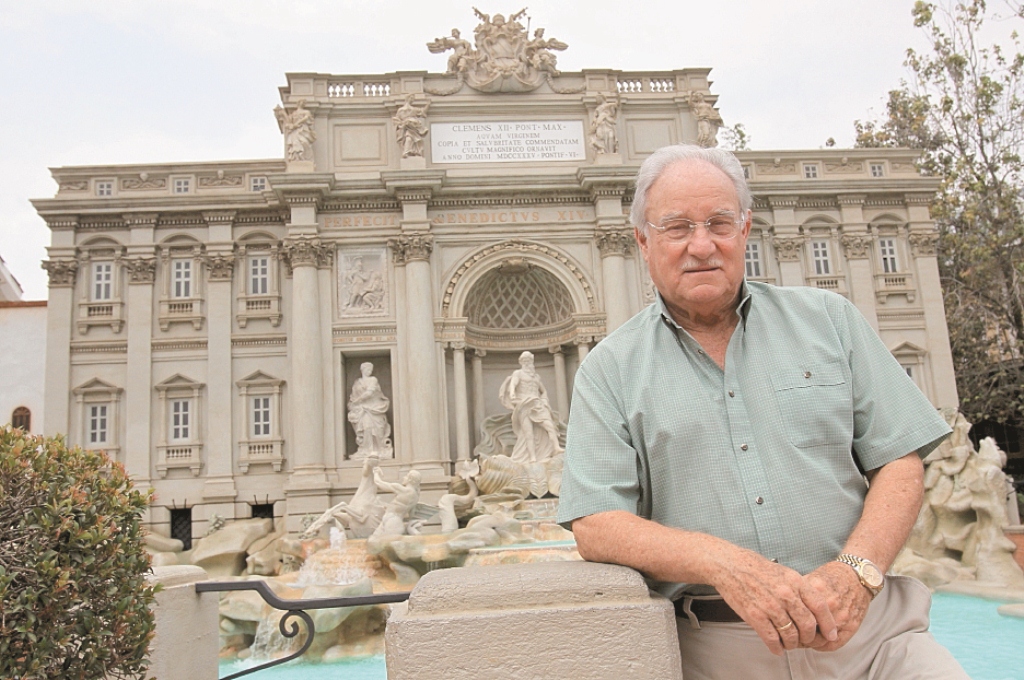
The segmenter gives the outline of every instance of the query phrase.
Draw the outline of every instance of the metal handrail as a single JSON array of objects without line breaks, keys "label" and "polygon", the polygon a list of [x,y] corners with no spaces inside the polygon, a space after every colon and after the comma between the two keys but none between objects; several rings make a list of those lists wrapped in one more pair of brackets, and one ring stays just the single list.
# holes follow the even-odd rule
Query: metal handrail
[{"label": "metal handrail", "polygon": [[312,619],[304,610],[375,605],[403,602],[409,599],[410,592],[400,592],[371,595],[329,598],[287,599],[281,598],[262,580],[254,581],[210,581],[195,583],[196,593],[255,590],[272,608],[285,611],[279,622],[279,631],[284,638],[293,638],[301,632],[297,621],[292,621],[290,626],[286,626],[286,622],[294,616],[303,620],[307,626],[308,634],[305,642],[297,652],[285,657],[234,673],[218,680],[231,680],[296,659],[304,654],[312,644],[315,633],[315,626]]}]

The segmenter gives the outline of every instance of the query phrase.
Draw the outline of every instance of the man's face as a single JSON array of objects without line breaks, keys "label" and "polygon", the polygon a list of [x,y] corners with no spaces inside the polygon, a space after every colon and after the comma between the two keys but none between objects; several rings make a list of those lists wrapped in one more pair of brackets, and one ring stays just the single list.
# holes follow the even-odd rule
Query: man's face
[{"label": "man's face", "polygon": [[670,242],[658,230],[648,227],[646,236],[637,229],[636,236],[653,281],[673,315],[687,317],[720,314],[730,309],[735,302],[744,276],[744,256],[746,240],[750,229],[750,212],[741,215],[738,197],[732,181],[721,170],[703,161],[689,160],[670,165],[649,189],[645,220],[659,226],[668,218],[684,218],[696,222],[702,222],[715,215],[727,211],[744,220],[741,231],[731,239],[713,238],[705,228],[698,226],[688,241],[681,243]]}]

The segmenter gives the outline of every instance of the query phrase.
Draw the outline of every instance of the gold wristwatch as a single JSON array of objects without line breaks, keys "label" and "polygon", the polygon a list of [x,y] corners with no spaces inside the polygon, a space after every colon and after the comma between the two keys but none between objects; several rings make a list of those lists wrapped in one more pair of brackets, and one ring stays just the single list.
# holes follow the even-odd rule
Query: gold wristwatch
[{"label": "gold wristwatch", "polygon": [[848,565],[855,571],[862,585],[871,592],[872,599],[878,595],[882,590],[884,586],[884,574],[876,565],[869,560],[850,554],[840,554],[835,560]]}]

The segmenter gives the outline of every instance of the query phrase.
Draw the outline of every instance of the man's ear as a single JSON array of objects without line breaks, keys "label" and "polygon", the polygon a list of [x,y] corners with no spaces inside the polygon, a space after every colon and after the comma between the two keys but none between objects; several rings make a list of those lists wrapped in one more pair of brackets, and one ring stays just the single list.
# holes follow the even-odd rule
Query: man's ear
[{"label": "man's ear", "polygon": [[648,237],[639,227],[634,227],[634,235],[643,258],[647,261],[648,255]]}]

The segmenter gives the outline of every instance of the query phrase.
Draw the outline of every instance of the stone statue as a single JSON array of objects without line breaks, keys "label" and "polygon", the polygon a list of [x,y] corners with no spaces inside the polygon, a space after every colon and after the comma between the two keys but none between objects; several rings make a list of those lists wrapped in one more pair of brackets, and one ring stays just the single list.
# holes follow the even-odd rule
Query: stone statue
[{"label": "stone statue", "polygon": [[521,353],[519,361],[521,368],[513,372],[502,384],[498,398],[504,407],[512,410],[512,424],[516,439],[511,457],[514,461],[528,464],[541,463],[562,452],[559,441],[556,419],[548,401],[547,393],[535,369],[533,354],[528,351]]},{"label": "stone statue", "polygon": [[314,538],[322,527],[333,521],[336,528],[343,531],[347,528],[355,538],[365,538],[372,534],[380,523],[386,508],[377,495],[377,487],[374,474],[378,467],[379,458],[370,454],[364,459],[361,481],[351,501],[339,503],[326,511],[317,519],[309,523],[299,537],[305,539]]},{"label": "stone statue", "polygon": [[561,74],[556,68],[557,57],[550,50],[565,51],[569,45],[555,39],[544,39],[545,28],[537,28],[534,34],[534,38],[526,44],[524,52],[530,64],[538,71],[547,72],[554,76]]},{"label": "stone statue", "polygon": [[414,106],[414,95],[408,94],[403,105],[399,108],[392,119],[396,128],[396,137],[399,144],[402,148],[402,157],[423,156],[423,140],[428,131],[426,123],[426,112],[430,104],[428,103],[421,107]]},{"label": "stone statue", "polygon": [[454,51],[448,58],[447,73],[452,74],[465,72],[469,68],[470,60],[474,59],[474,51],[469,41],[461,38],[460,31],[456,28],[452,28],[451,37],[441,37],[427,44],[428,50],[432,53],[442,53],[450,49]]},{"label": "stone statue", "polygon": [[696,143],[703,147],[717,147],[717,131],[724,124],[721,117],[711,104],[707,102],[703,93],[698,91],[691,91],[689,98],[690,107],[697,121],[698,133]]},{"label": "stone statue", "polygon": [[611,154],[618,152],[617,131],[617,121],[619,102],[617,95],[607,97],[602,94],[598,94],[599,103],[595,110],[590,124],[591,144],[596,153],[604,153]]},{"label": "stone statue", "polygon": [[456,475],[454,479],[462,479],[468,488],[468,493],[463,494],[453,493],[444,494],[438,501],[439,515],[441,523],[441,533],[450,533],[455,531],[459,528],[458,519],[458,511],[464,511],[472,507],[479,491],[474,478],[480,474],[479,461],[462,461],[456,465]]},{"label": "stone statue", "polygon": [[447,66],[447,72],[454,75],[474,89],[484,92],[527,92],[537,89],[546,79],[559,75],[556,65],[556,57],[553,52],[567,49],[567,43],[544,37],[544,29],[537,28],[532,39],[520,21],[525,15],[525,9],[510,15],[507,20],[502,14],[491,16],[473,8],[476,16],[480,21],[474,32],[475,47],[471,48],[468,41],[464,40],[457,29],[453,29],[451,37],[443,37],[427,43],[428,51],[437,54],[452,50]]},{"label": "stone statue", "polygon": [[358,450],[351,457],[355,459],[363,459],[372,456],[390,458],[394,454],[390,437],[391,429],[386,416],[391,401],[383,394],[378,379],[372,375],[373,363],[365,362],[360,365],[361,377],[357,379],[353,385],[348,405],[348,419],[355,431]]},{"label": "stone statue", "polygon": [[394,483],[388,482],[381,477],[381,471],[379,467],[374,469],[373,476],[377,487],[385,492],[394,494],[394,498],[387,504],[381,522],[368,539],[368,542],[376,541],[382,537],[407,534],[407,521],[419,501],[421,476],[417,470],[410,470],[406,475],[402,483]]},{"label": "stone statue", "polygon": [[314,161],[312,144],[316,137],[314,129],[314,118],[312,113],[305,108],[306,99],[302,99],[298,103],[296,109],[290,113],[280,106],[275,107],[274,112],[285,138],[286,161]]}]

